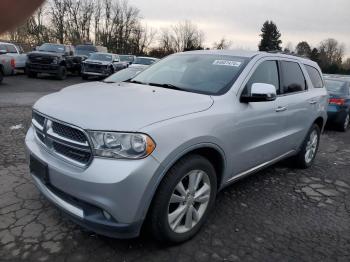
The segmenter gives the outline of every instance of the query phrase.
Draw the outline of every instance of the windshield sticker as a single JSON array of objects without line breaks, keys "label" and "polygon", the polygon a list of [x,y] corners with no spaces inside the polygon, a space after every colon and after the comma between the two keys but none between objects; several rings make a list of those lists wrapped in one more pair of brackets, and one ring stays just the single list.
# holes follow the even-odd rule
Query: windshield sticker
[{"label": "windshield sticker", "polygon": [[213,63],[213,65],[228,66],[234,67],[238,67],[243,63],[235,61],[223,60],[215,60]]}]

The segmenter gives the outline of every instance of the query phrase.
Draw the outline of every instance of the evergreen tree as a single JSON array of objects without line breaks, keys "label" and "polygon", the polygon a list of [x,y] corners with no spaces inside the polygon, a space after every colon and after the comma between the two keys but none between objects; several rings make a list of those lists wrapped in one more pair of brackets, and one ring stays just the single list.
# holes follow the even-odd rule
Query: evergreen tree
[{"label": "evergreen tree", "polygon": [[281,51],[282,49],[281,45],[282,41],[280,40],[281,34],[276,25],[273,21],[266,21],[263,25],[262,29],[261,30],[262,34],[259,34],[262,38],[259,45],[259,51]]}]

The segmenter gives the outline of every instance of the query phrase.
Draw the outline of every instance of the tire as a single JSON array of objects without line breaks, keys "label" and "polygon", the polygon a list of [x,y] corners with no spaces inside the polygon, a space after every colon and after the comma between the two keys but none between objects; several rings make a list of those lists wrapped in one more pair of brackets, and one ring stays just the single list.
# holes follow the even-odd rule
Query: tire
[{"label": "tire", "polygon": [[110,67],[109,74],[109,76],[113,74],[114,74],[115,71],[113,67]]},{"label": "tire", "polygon": [[0,67],[0,85],[2,83],[4,76],[2,69]]},{"label": "tire", "polygon": [[[160,184],[153,200],[150,211],[148,215],[148,225],[151,232],[157,240],[172,243],[177,243],[185,241],[193,237],[199,230],[205,221],[214,204],[217,191],[217,179],[215,170],[209,161],[204,157],[197,155],[189,155],[178,161],[168,172]],[[190,193],[189,186],[190,176],[194,182],[198,177],[197,189]],[[181,187],[180,182],[185,190],[177,190]],[[184,192],[181,195],[180,191]],[[170,202],[172,198],[173,203]]]},{"label": "tire", "polygon": [[27,77],[30,78],[37,78],[37,73],[35,72],[30,71],[26,71]]},{"label": "tire", "polygon": [[350,125],[350,116],[348,112],[344,117],[343,121],[339,124],[339,127],[340,131],[345,132],[349,129]]},{"label": "tire", "polygon": [[67,70],[65,66],[60,66],[56,75],[56,77],[58,80],[62,80],[66,79],[67,75]]},{"label": "tire", "polygon": [[81,75],[83,80],[88,80],[88,76],[85,74],[83,74]]},{"label": "tire", "polygon": [[[293,158],[294,166],[300,168],[305,169],[311,167],[313,163],[319,147],[320,135],[320,129],[318,125],[317,124],[313,124],[308,133],[304,141],[298,154]],[[318,135],[315,139],[314,135]]]}]

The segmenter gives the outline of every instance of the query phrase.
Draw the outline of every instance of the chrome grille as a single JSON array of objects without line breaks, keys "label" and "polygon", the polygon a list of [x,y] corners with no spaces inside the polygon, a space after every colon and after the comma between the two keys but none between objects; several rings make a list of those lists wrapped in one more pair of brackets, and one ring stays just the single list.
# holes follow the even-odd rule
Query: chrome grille
[{"label": "chrome grille", "polygon": [[61,136],[68,138],[72,140],[77,141],[82,143],[86,143],[87,141],[87,139],[85,135],[82,131],[79,130],[66,125],[61,124],[57,122],[53,122],[52,124],[52,128],[55,133],[60,135]]},{"label": "chrome grille", "polygon": [[34,127],[36,135],[39,141],[51,152],[59,157],[63,158],[63,159],[81,167],[87,166],[90,162],[92,158],[92,153],[89,145],[89,141],[84,131],[78,128],[61,122],[50,118],[33,111],[32,118],[32,123]]}]

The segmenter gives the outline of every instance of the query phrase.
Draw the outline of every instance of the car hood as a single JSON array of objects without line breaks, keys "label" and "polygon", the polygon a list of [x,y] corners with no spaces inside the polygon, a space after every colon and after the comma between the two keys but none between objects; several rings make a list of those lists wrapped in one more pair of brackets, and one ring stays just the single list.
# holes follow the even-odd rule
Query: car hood
[{"label": "car hood", "polygon": [[48,57],[46,56],[53,57],[61,57],[63,54],[51,52],[35,51],[28,53],[27,56],[30,57],[44,56]]},{"label": "car hood", "polygon": [[91,82],[76,85],[66,88],[59,92],[48,95],[38,100],[34,107],[35,110],[54,118],[80,127],[86,129],[95,130],[118,131],[137,131],[146,126],[162,121],[176,117],[206,110],[210,108],[213,103],[213,99],[207,95],[193,93],[150,86],[127,83],[113,83]]}]

